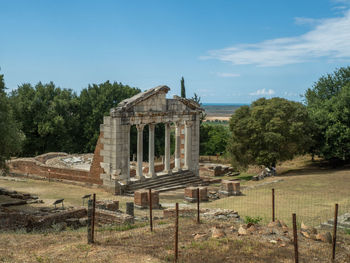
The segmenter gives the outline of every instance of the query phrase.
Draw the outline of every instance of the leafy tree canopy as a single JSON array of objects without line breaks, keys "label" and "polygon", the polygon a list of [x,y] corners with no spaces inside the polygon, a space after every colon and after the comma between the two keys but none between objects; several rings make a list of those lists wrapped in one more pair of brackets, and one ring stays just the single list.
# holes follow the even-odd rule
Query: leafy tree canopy
[{"label": "leafy tree canopy", "polygon": [[94,151],[99,134],[99,129],[100,125],[103,121],[103,116],[109,115],[110,108],[114,107],[123,100],[133,96],[140,92],[140,90],[136,88],[132,88],[127,85],[115,82],[114,83],[106,82],[99,84],[93,84],[88,86],[88,88],[82,90],[79,99],[80,122],[81,132],[81,145],[84,147],[83,152],[92,152]]},{"label": "leafy tree canopy", "polygon": [[29,84],[23,84],[11,93],[10,100],[14,113],[15,118],[21,125],[21,127],[26,136],[23,149],[23,155],[31,156],[46,152],[57,151],[61,151],[70,153],[89,152],[93,152],[99,135],[99,127],[103,120],[103,116],[109,114],[109,110],[123,100],[137,94],[141,90],[117,83],[112,83],[108,82],[90,85],[82,91],[79,97],[72,90],[56,87],[54,83],[43,84],[40,82],[34,87]]},{"label": "leafy tree canopy", "polygon": [[18,123],[14,120],[13,115],[8,99],[5,89],[4,76],[0,74],[0,136],[0,170],[5,169],[5,161],[9,159],[10,157],[15,155],[19,153],[21,149],[22,143],[24,136],[22,132],[20,131]]},{"label": "leafy tree canopy", "polygon": [[263,165],[267,167],[275,166],[277,162],[292,159],[295,155],[303,153],[307,150],[311,142],[310,134],[311,126],[306,108],[303,104],[280,98],[275,98],[269,99],[261,98],[254,102],[249,106],[243,106],[236,110],[230,120],[230,129],[232,134],[227,149],[231,156],[232,164],[238,168],[244,168],[251,164]]},{"label": "leafy tree canopy", "polygon": [[305,97],[310,117],[315,124],[314,137],[315,144],[312,151],[328,160],[336,162],[341,161],[350,161],[350,67],[344,67],[336,70],[333,74],[329,74],[320,78],[314,85],[314,86],[306,91]]},{"label": "leafy tree canopy", "polygon": [[200,127],[200,155],[214,155],[219,154],[225,152],[228,140],[230,136],[229,128],[227,126],[219,124],[210,124],[202,123]]}]

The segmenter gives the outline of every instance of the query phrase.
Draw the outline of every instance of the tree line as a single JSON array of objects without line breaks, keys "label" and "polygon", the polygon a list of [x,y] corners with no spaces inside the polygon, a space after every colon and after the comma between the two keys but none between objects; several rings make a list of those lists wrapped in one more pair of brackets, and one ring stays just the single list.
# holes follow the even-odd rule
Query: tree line
[{"label": "tree line", "polygon": [[[200,155],[213,155],[225,153],[231,160],[232,164],[239,169],[245,168],[251,164],[273,167],[280,161],[291,159],[296,155],[308,153],[319,156],[335,165],[349,161],[350,157],[350,67],[343,67],[330,74],[323,76],[310,88],[305,93],[303,103],[296,102],[281,98],[266,99],[262,98],[255,101],[249,106],[243,106],[236,110],[231,117],[228,125],[217,125],[201,123],[200,132]],[[100,84],[91,84],[78,95],[72,90],[59,88],[52,82],[45,84],[40,82],[34,86],[27,83],[6,94],[4,76],[0,74],[0,168],[4,167],[5,160],[13,156],[32,156],[47,152],[60,151],[71,153],[82,153],[93,152],[99,135],[99,128],[104,116],[108,115],[110,109],[116,106],[119,102],[140,92],[140,89],[119,83],[106,81]],[[156,128],[156,139],[155,152],[157,156],[164,154],[164,125],[158,124]],[[132,126],[131,133],[131,153],[136,153],[136,129]],[[186,97],[184,80],[182,77],[181,82],[181,96]],[[144,130],[144,143],[148,143],[148,129]],[[196,94],[192,99],[200,104],[200,97]],[[147,160],[147,146],[143,154]]]}]

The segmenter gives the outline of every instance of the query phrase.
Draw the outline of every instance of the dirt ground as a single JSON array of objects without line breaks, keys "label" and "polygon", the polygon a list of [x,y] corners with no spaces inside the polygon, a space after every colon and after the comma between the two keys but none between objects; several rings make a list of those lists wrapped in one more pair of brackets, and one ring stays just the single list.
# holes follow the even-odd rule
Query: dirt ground
[{"label": "dirt ground", "polygon": [[[29,234],[19,233],[0,233],[0,262],[117,262],[121,263],[132,262],[173,262],[174,256],[174,223],[167,221],[162,224],[155,222],[154,232],[150,232],[147,226],[126,231],[122,231],[114,229],[103,230],[96,233],[96,243],[92,245],[87,245],[85,229],[64,231],[65,232],[33,233]],[[293,243],[289,241],[291,233],[286,237],[284,241],[268,235],[261,236],[268,227],[259,227],[254,233],[244,236],[239,236],[237,232],[238,225],[230,223],[207,222],[197,225],[193,220],[180,218],[179,225],[179,262],[255,262],[294,262],[294,250]],[[300,262],[330,262],[332,244],[310,240],[299,236],[299,246]],[[350,236],[339,235],[337,246],[337,262],[349,262],[350,256]],[[210,229],[215,226],[219,226],[225,233],[224,237],[212,238]],[[195,239],[196,234],[204,237],[200,239]]]}]

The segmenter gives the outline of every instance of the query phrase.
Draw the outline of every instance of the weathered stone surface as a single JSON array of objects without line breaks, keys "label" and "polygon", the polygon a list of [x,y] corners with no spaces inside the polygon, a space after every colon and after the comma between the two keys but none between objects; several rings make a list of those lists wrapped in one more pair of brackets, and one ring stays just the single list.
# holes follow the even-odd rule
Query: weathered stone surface
[{"label": "weathered stone surface", "polygon": [[[141,208],[145,208],[149,207],[149,190],[142,189],[144,190],[139,190],[135,191],[134,196],[134,203],[136,207]],[[155,209],[160,207],[159,200],[159,192],[157,191],[153,191],[152,189],[152,208],[154,208]]]},{"label": "weathered stone surface", "polygon": [[249,234],[248,233],[248,231],[242,226],[244,225],[241,225],[238,230],[238,234],[242,236]]},{"label": "weathered stone surface", "polygon": [[212,234],[212,238],[221,238],[226,236],[225,231],[222,229],[217,227],[213,227],[211,230]]},{"label": "weathered stone surface", "polygon": [[197,202],[197,189],[199,189],[199,200],[202,201],[208,201],[207,187],[188,187],[184,189],[185,195],[185,200],[189,201],[190,202]]},{"label": "weathered stone surface", "polygon": [[236,181],[233,181],[223,180],[221,184],[220,194],[227,195],[225,196],[239,195],[241,194],[240,187],[240,182]]},{"label": "weathered stone surface", "polygon": [[97,201],[96,202],[96,208],[101,209],[113,211],[118,211],[119,209],[119,201],[107,200],[99,200]]},{"label": "weathered stone surface", "polygon": [[325,232],[327,233],[318,233],[315,238],[316,240],[328,243],[330,243],[331,245],[332,241],[332,236],[330,232]]}]

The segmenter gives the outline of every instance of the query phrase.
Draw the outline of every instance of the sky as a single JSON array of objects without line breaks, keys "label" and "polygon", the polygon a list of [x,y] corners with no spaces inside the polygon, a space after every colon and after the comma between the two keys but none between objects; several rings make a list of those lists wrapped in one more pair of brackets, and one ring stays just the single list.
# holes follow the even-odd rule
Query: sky
[{"label": "sky", "polygon": [[198,93],[203,103],[249,103],[261,97],[282,97],[297,101],[303,101],[302,95],[324,74],[331,73],[337,68],[350,65],[350,0],[295,0],[291,1],[231,0],[148,0],[82,1],[0,0],[0,74],[4,74],[6,85],[9,91],[24,83],[53,82],[60,87],[74,90],[78,93],[90,84],[114,81],[145,90],[160,85],[170,86],[169,97],[180,94],[180,78],[184,77],[188,98]]}]

